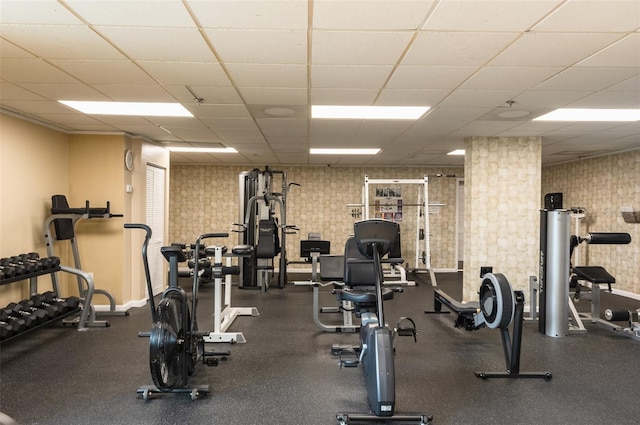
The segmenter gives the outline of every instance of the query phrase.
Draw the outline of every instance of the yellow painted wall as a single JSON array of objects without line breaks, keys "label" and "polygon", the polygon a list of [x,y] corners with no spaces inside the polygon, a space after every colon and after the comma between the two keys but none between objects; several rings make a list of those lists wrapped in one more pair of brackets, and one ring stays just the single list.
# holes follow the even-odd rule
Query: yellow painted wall
[{"label": "yellow painted wall", "polygon": [[[44,221],[50,214],[51,198],[53,194],[67,194],[69,179],[68,175],[69,163],[68,135],[0,112],[0,257],[6,257],[34,251],[44,258],[47,254],[43,230]],[[3,306],[12,301],[17,301],[28,296],[28,281],[21,281],[0,287],[0,305]],[[51,280],[46,275],[38,279],[40,291],[51,290]]]}]

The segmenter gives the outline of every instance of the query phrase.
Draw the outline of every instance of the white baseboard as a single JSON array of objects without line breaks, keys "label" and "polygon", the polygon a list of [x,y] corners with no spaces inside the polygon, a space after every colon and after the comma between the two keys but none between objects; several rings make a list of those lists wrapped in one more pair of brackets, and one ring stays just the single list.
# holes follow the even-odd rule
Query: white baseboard
[{"label": "white baseboard", "polygon": [[[141,300],[134,300],[130,301],[125,304],[121,305],[116,305],[116,312],[125,312],[132,308],[141,307],[146,306],[147,302],[146,298]],[[110,305],[94,305],[95,312],[110,312]]]}]

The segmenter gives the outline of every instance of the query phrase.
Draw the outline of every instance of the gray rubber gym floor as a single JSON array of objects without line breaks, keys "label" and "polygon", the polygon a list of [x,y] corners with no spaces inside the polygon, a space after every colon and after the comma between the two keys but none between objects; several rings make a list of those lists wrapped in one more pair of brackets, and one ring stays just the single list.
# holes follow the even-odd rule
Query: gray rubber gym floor
[{"label": "gray rubber gym floor", "polygon": [[[321,333],[312,320],[312,293],[309,287],[288,285],[285,289],[272,289],[266,292],[233,289],[233,305],[259,308],[260,317],[238,317],[231,329],[243,332],[248,343],[215,347],[232,351],[229,360],[214,368],[199,364],[191,382],[211,384],[212,393],[193,402],[186,394],[157,395],[145,402],[136,393],[137,386],[151,384],[148,362],[149,339],[137,337],[138,332],[151,328],[149,308],[132,309],[128,317],[110,316],[111,328],[94,328],[82,333],[70,328],[47,328],[1,346],[0,409],[21,424],[212,424],[221,425],[282,424],[336,424],[336,412],[364,412],[368,410],[361,368],[339,368],[329,349],[333,343],[357,343],[357,334]],[[640,419],[640,343],[588,324],[588,335],[554,339],[537,333],[537,324],[525,323],[520,371],[550,371],[554,376],[549,382],[541,379],[504,379],[482,380],[474,377],[474,371],[506,371],[500,332],[486,328],[472,332],[453,328],[453,315],[427,315],[422,312],[433,307],[432,291],[425,275],[411,276],[420,282],[385,304],[387,321],[393,326],[399,316],[410,316],[416,321],[419,331],[417,344],[410,338],[395,338],[397,413],[422,412],[434,415],[434,424],[637,424]],[[199,329],[211,329],[212,287],[205,284],[200,291]],[[439,286],[458,298],[461,292],[461,274],[438,274]],[[335,305],[335,298],[324,288],[321,305]],[[339,322],[338,315],[322,315],[324,322]],[[603,305],[621,301],[604,298]],[[302,276],[289,275],[290,282]]]}]

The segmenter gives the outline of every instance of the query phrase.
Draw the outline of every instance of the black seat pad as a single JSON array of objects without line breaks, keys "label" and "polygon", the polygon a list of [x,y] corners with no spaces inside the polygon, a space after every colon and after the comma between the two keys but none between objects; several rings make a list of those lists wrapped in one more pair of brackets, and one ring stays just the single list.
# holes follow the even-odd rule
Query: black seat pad
[{"label": "black seat pad", "polygon": [[615,283],[615,278],[604,269],[604,267],[598,266],[581,266],[577,267],[574,267],[573,270],[579,280],[585,280],[597,284],[610,284]]},{"label": "black seat pad", "polygon": [[[375,291],[367,291],[349,290],[345,289],[343,290],[338,290],[337,292],[342,300],[349,301],[359,304],[372,303],[376,303],[377,299]],[[393,299],[394,293],[391,289],[387,288],[383,288],[382,291],[383,300],[388,300]]]}]

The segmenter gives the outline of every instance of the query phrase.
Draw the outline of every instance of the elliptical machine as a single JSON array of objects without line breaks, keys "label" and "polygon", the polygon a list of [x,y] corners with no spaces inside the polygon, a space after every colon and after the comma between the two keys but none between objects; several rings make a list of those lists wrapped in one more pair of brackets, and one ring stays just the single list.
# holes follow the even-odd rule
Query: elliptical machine
[{"label": "elliptical machine", "polygon": [[[370,287],[366,291],[347,289],[336,290],[339,300],[353,301],[357,315],[361,316],[360,345],[351,347],[337,346],[332,347],[332,353],[339,356],[339,366],[356,367],[362,363],[364,371],[369,404],[371,412],[367,414],[355,413],[339,413],[335,416],[341,425],[357,421],[410,421],[425,425],[434,418],[429,414],[395,414],[395,378],[393,338],[394,332],[384,321],[383,300],[392,298],[394,291],[383,287],[382,257],[388,253],[399,232],[399,224],[387,220],[371,219],[354,223],[354,241],[362,258],[350,257],[347,249],[345,255],[345,285],[350,286],[349,270],[350,266],[356,266],[352,271],[366,275],[373,271],[373,282],[368,282],[368,276],[361,277],[353,276],[354,281],[358,281],[361,287],[368,283],[374,283],[373,292]],[[396,332],[401,336],[416,336],[415,324],[411,319],[401,318]],[[357,354],[357,358],[349,359],[345,358],[344,354]],[[404,328],[399,325],[405,320],[412,324]]]},{"label": "elliptical machine", "polygon": [[[150,372],[155,386],[142,386],[137,391],[145,401],[154,393],[189,393],[192,400],[210,392],[210,385],[188,385],[188,379],[194,372],[197,364],[201,359],[207,366],[217,366],[218,362],[217,357],[227,357],[229,352],[205,351],[204,338],[209,332],[199,332],[196,314],[199,284],[198,261],[195,260],[191,301],[189,303],[188,294],[178,283],[178,263],[186,261],[185,253],[178,245],[161,247],[161,252],[169,263],[169,284],[163,293],[157,307],[155,305],[147,258],[147,249],[152,230],[146,224],[125,224],[124,228],[136,228],[145,230],[146,234],[142,249],[143,261],[153,323],[150,333],[141,333],[140,336],[150,336],[149,355]],[[210,233],[199,236],[195,245],[195,252],[199,252],[202,239],[228,237],[228,233]],[[237,267],[223,267],[222,274],[238,274]]]}]

